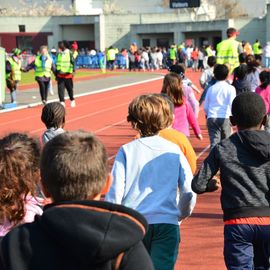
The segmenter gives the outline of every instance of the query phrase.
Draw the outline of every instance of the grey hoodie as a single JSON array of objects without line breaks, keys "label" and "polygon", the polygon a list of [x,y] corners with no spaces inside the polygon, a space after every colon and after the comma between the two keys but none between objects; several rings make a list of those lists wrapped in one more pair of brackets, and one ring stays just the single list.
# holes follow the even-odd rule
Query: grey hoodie
[{"label": "grey hoodie", "polygon": [[202,167],[192,181],[192,188],[194,192],[199,193],[207,192],[207,184],[220,169],[220,176],[222,189],[221,196],[221,203],[224,214],[224,220],[245,217],[270,217],[270,211],[270,134],[264,131],[251,131],[245,130],[234,134],[214,147],[204,162]]},{"label": "grey hoodie", "polygon": [[42,143],[45,144],[49,141],[56,136],[65,132],[62,128],[56,128],[52,127],[54,128],[50,128],[45,131],[42,136]]}]

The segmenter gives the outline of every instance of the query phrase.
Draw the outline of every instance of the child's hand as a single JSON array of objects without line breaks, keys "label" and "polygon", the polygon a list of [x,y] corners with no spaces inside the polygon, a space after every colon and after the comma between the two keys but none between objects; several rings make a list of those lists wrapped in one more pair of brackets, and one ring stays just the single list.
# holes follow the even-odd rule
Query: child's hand
[{"label": "child's hand", "polygon": [[207,187],[207,191],[212,192],[216,191],[217,190],[221,187],[220,180],[216,179],[212,179],[208,182]]},{"label": "child's hand", "polygon": [[196,137],[200,140],[203,140],[203,138],[202,134],[200,134]]}]

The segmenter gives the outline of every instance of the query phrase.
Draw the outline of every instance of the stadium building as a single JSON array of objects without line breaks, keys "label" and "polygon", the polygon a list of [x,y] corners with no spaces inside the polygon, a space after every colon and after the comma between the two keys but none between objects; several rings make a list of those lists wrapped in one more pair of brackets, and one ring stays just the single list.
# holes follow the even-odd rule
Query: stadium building
[{"label": "stadium building", "polygon": [[128,48],[132,42],[136,42],[139,46],[156,46],[167,47],[174,42],[178,44],[184,41],[199,46],[207,44],[215,45],[222,39],[226,37],[226,29],[231,26],[240,30],[239,40],[246,40],[252,43],[258,38],[264,45],[270,38],[270,17],[270,5],[267,0],[248,1],[244,0],[230,1],[212,0],[200,0],[200,7],[175,9],[170,8],[170,0],[139,0],[135,1],[109,0],[60,0],[56,1],[46,0],[25,0],[20,4],[15,0],[2,0],[0,6],[0,46],[5,48],[8,52],[15,47],[37,51],[40,45],[47,44],[50,48],[57,47],[58,40],[78,41],[79,47],[95,48],[103,50],[111,45],[121,48]]}]

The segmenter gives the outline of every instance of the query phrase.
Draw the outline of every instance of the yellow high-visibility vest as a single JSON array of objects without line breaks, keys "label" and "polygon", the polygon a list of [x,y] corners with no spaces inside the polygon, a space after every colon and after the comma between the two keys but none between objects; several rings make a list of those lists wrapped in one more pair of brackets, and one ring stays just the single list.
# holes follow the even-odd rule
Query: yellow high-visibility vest
[{"label": "yellow high-visibility vest", "polygon": [[57,56],[56,65],[56,69],[60,74],[73,73],[73,64],[71,62],[71,52],[69,50],[65,50],[65,51],[58,54]]},{"label": "yellow high-visibility vest", "polygon": [[18,62],[14,61],[14,60],[12,57],[8,59],[9,64],[10,62],[11,69],[12,71],[6,74],[6,79],[8,79],[11,75],[12,72],[13,74],[13,78],[11,78],[15,81],[21,81],[21,60],[18,60]]},{"label": "yellow high-visibility vest", "polygon": [[35,76],[38,77],[45,77],[50,78],[51,76],[52,60],[50,56],[48,55],[46,60],[45,62],[45,66],[43,70],[41,57],[39,54],[35,59]]}]

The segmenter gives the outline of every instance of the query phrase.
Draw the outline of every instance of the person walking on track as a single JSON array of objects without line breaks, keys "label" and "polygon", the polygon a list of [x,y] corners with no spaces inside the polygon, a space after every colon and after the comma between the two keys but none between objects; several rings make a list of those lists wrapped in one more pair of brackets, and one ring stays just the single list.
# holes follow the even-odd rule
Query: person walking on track
[{"label": "person walking on track", "polygon": [[71,107],[75,107],[76,105],[74,97],[73,88],[73,74],[75,66],[74,63],[74,59],[72,53],[69,49],[69,43],[66,41],[60,41],[58,44],[59,48],[59,52],[57,56],[56,65],[56,76],[58,87],[58,93],[59,99],[62,105],[65,106],[65,89],[66,87],[71,103]]},{"label": "person walking on track", "polygon": [[230,69],[231,74],[235,68],[239,66],[239,61],[238,56],[239,58],[239,53],[243,53],[243,48],[241,43],[236,40],[237,35],[239,35],[239,32],[234,28],[228,28],[227,31],[227,35],[228,39],[224,40],[217,45],[217,57],[216,55],[217,64],[228,64]]},{"label": "person walking on track", "polygon": [[55,71],[55,67],[53,63],[53,61],[48,52],[48,50],[47,46],[41,46],[40,49],[39,53],[36,57],[34,61],[27,66],[27,67],[22,71],[27,72],[32,69],[36,70],[35,71],[35,78],[39,86],[40,94],[42,103],[45,105],[47,102],[47,100],[49,89],[51,78],[52,70],[53,72]]}]

